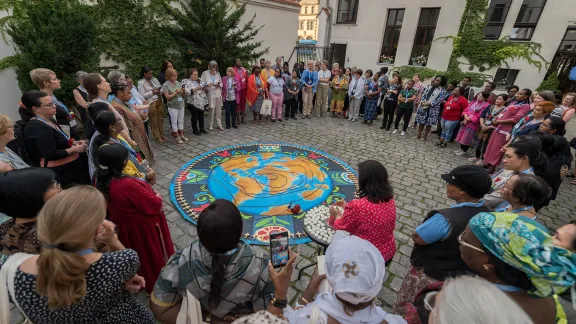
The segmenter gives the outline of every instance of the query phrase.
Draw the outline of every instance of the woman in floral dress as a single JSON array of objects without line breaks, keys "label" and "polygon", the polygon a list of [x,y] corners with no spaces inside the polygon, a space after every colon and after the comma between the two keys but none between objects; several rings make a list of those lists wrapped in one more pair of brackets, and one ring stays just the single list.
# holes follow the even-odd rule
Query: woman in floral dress
[{"label": "woman in floral dress", "polygon": [[378,98],[380,95],[380,90],[381,90],[378,86],[378,80],[379,76],[375,75],[371,80],[369,80],[366,86],[366,101],[364,113],[364,123],[370,125],[371,125],[376,118],[377,114],[377,108]]},{"label": "woman in floral dress", "polygon": [[[445,87],[447,83],[447,80],[445,76],[441,75],[434,78],[433,84],[429,86],[423,91],[417,111],[416,118],[416,122],[418,125],[418,135],[414,138],[422,140],[426,140],[432,126],[437,124],[439,117],[440,106],[445,97]],[[422,136],[424,129],[425,129],[424,135]]]},{"label": "woman in floral dress", "polygon": [[333,117],[338,116],[335,114],[341,115],[343,111],[348,88],[348,78],[344,74],[344,70],[339,68],[337,76],[335,76],[330,84],[330,88],[332,89],[332,95],[330,107]]}]

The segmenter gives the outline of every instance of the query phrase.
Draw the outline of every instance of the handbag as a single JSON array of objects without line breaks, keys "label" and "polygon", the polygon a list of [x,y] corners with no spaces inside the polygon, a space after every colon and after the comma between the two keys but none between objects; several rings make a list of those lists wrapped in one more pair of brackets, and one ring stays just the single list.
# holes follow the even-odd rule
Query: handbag
[{"label": "handbag", "polygon": [[26,319],[23,323],[32,323],[26,316],[20,307],[15,297],[15,293],[14,284],[16,271],[23,262],[34,255],[22,253],[16,253],[8,258],[0,270],[0,323],[10,323],[10,297],[20,312]]},{"label": "handbag", "polygon": [[202,312],[200,303],[188,289],[186,289],[186,296],[183,296],[181,307],[176,320],[176,324],[202,324],[207,323],[202,320]]},{"label": "handbag", "polygon": [[263,115],[271,115],[272,109],[272,101],[269,99],[263,99],[260,114]]}]

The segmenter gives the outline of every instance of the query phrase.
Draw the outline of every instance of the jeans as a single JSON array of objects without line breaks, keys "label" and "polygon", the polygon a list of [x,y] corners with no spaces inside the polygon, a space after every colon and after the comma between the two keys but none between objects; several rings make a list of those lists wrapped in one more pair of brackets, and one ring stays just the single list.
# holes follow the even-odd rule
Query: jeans
[{"label": "jeans", "polygon": [[290,117],[295,118],[295,115],[298,109],[297,97],[294,97],[290,99],[288,99],[285,101],[286,105],[285,110],[285,115],[284,113],[285,118],[289,118]]},{"label": "jeans", "polygon": [[395,124],[395,129],[398,129],[400,121],[401,117],[404,121],[403,126],[403,131],[406,132],[407,128],[408,128],[411,116],[413,112],[413,108],[404,108],[398,107],[396,111],[396,116],[394,124]]},{"label": "jeans", "polygon": [[191,115],[191,121],[192,127],[194,134],[196,134],[200,131],[204,130],[204,111],[198,108],[197,108],[193,105],[188,103],[186,108],[190,111]]},{"label": "jeans", "polygon": [[454,130],[458,124],[459,122],[458,120],[454,121],[449,121],[442,118],[441,121],[442,133],[440,137],[440,138],[446,140],[444,141],[449,141],[452,137]]},{"label": "jeans", "polygon": [[226,128],[230,128],[232,126],[230,125],[236,126],[236,107],[237,103],[235,99],[230,101],[225,101],[224,103],[225,115],[225,120]]},{"label": "jeans", "polygon": [[275,120],[277,118],[282,121],[282,107],[284,94],[283,93],[277,94],[270,93],[270,98],[272,102],[271,120]]},{"label": "jeans", "polygon": [[183,108],[168,108],[169,113],[170,117],[171,127],[173,133],[184,130],[184,114],[185,112]]},{"label": "jeans", "polygon": [[388,130],[389,130],[392,124],[394,117],[394,113],[397,107],[397,101],[389,100],[384,99],[384,103],[383,106],[384,106],[382,127],[385,127],[387,131]]}]

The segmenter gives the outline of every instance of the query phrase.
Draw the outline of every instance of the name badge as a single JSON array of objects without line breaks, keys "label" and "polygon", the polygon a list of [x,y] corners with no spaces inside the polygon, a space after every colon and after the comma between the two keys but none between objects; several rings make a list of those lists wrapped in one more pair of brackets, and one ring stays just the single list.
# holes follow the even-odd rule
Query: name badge
[{"label": "name badge", "polygon": [[498,118],[502,118],[503,116],[503,114],[500,114],[496,117]]},{"label": "name badge", "polygon": [[244,78],[242,78],[242,82],[245,82],[247,80]]},{"label": "name badge", "polygon": [[70,138],[71,137],[70,133],[71,135],[70,129],[71,131],[71,127],[67,125],[59,125],[63,132]]},{"label": "name badge", "polygon": [[492,121],[485,121],[485,123],[484,124],[489,126],[490,125],[492,124]]},{"label": "name badge", "polygon": [[74,127],[78,124],[77,123],[75,119],[71,119],[69,123],[70,127]]},{"label": "name badge", "polygon": [[309,79],[308,84],[312,84],[312,80],[311,82]]},{"label": "name badge", "polygon": [[183,100],[183,98],[182,97],[178,97],[178,102],[182,102]]}]

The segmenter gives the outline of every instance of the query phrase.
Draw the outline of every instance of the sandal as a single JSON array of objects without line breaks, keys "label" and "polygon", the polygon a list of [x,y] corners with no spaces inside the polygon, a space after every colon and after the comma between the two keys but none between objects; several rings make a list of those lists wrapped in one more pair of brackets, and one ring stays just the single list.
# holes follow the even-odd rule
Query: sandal
[{"label": "sandal", "polygon": [[178,138],[177,136],[176,141],[178,144],[182,144],[185,142],[179,137]]}]

